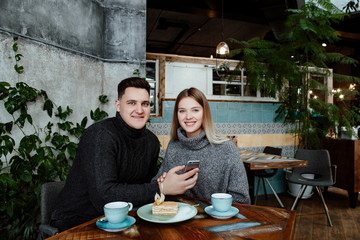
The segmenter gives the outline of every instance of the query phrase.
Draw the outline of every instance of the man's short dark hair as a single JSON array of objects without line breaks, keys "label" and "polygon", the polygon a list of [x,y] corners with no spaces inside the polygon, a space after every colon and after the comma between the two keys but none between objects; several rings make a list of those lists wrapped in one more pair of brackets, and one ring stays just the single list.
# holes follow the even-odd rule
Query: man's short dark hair
[{"label": "man's short dark hair", "polygon": [[141,88],[146,89],[150,96],[150,86],[147,80],[144,79],[139,77],[131,77],[123,80],[118,84],[118,99],[119,99],[124,95],[126,88],[130,87]]}]

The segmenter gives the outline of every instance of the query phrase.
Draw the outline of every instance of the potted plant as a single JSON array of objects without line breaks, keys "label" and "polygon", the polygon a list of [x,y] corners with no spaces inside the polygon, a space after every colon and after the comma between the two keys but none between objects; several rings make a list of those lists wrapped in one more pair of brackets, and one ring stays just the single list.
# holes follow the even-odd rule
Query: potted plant
[{"label": "potted plant", "polygon": [[[332,63],[353,64],[357,61],[339,53],[328,53],[321,43],[333,43],[339,40],[339,35],[332,25],[343,20],[346,15],[339,10],[328,0],[316,1],[318,2],[308,1],[301,9],[289,10],[289,15],[285,23],[286,29],[276,41],[269,41],[256,38],[246,41],[231,40],[239,45],[239,48],[232,50],[230,55],[239,57],[241,61],[237,67],[246,69],[248,83],[251,88],[263,91],[267,96],[278,97],[283,104],[277,111],[277,118],[285,120],[285,124],[292,124],[293,133],[299,138],[299,148],[314,149],[320,148],[320,139],[327,135],[331,129],[335,132],[339,125],[350,129],[352,121],[360,115],[344,104],[341,109],[332,103],[327,103],[319,98],[310,98],[309,91],[315,89],[325,96],[331,93],[327,87],[317,76],[327,77],[333,75],[334,81],[359,83],[359,78],[337,74],[333,74],[328,65]],[[350,94],[356,94],[355,90]]]}]

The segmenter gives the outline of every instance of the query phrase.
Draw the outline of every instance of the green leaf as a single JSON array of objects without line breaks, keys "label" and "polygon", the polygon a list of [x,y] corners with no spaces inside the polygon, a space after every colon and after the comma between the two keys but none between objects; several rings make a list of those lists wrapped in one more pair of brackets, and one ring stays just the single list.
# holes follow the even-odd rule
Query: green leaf
[{"label": "green leaf", "polygon": [[62,130],[66,131],[70,131],[71,127],[72,124],[73,126],[73,123],[68,121],[67,121],[63,123],[58,123],[59,128]]},{"label": "green leaf", "polygon": [[67,150],[71,158],[74,159],[76,155],[76,153],[78,146],[76,143],[72,142],[70,142],[67,146]]},{"label": "green leaf", "polygon": [[9,122],[5,124],[5,128],[6,132],[11,133],[13,125],[13,122]]},{"label": "green leaf", "polygon": [[2,100],[6,98],[8,95],[9,97],[9,90],[10,84],[7,82],[0,82],[0,100]]},{"label": "green leaf", "polygon": [[63,146],[69,142],[69,137],[65,135],[61,135],[58,133],[54,133],[53,137],[51,141],[51,142],[56,148],[60,150],[61,148],[62,150]]},{"label": "green leaf", "polygon": [[45,127],[50,131],[50,133],[53,125],[53,123],[52,122],[48,122],[47,126]]},{"label": "green leaf", "polygon": [[5,108],[9,114],[13,114],[18,108],[17,102],[12,100],[5,102]]},{"label": "green leaf", "polygon": [[2,136],[4,141],[5,141],[5,147],[6,147],[8,152],[11,153],[12,153],[13,150],[15,145],[15,141],[12,137],[5,135],[6,136]]},{"label": "green leaf", "polygon": [[15,121],[16,124],[20,124],[21,127],[24,127],[25,123],[25,121],[27,117],[28,114],[26,113],[21,113],[20,115]]},{"label": "green leaf", "polygon": [[85,128],[87,124],[88,119],[86,118],[88,117],[84,117],[81,122],[81,127]]},{"label": "green leaf", "polygon": [[136,69],[133,71],[133,75],[140,76],[140,70],[138,69]]},{"label": "green leaf", "polygon": [[65,153],[61,151],[61,152],[58,153],[57,158],[58,162],[64,162],[62,161],[66,160],[66,154]]},{"label": "green leaf", "polygon": [[28,154],[32,153],[30,152],[36,149],[38,143],[41,143],[41,140],[37,137],[39,136],[33,135],[29,135],[24,137],[23,137],[20,142],[19,147],[19,151],[23,151]]},{"label": "green leaf", "polygon": [[9,217],[12,218],[14,213],[14,205],[13,201],[11,201],[7,203],[6,208],[6,212]]},{"label": "green leaf", "polygon": [[58,108],[58,113],[55,114],[55,116],[60,118],[61,120],[65,121],[68,116],[72,113],[72,109],[69,108],[69,106],[67,106],[66,111],[64,111],[63,113],[62,108],[60,105]]},{"label": "green leaf", "polygon": [[30,124],[33,124],[33,121],[31,115],[27,114],[27,117],[26,118]]},{"label": "green leaf", "polygon": [[107,96],[105,95],[100,95],[99,97],[99,101],[103,104],[107,103],[109,100]]},{"label": "green leaf", "polygon": [[16,42],[15,42],[12,47],[13,51],[17,52],[18,48],[18,46]]},{"label": "green leaf", "polygon": [[23,66],[18,66],[16,63],[14,66],[15,71],[20,74],[21,74],[25,71],[24,70]]},{"label": "green leaf", "polygon": [[32,180],[32,175],[31,171],[30,171],[26,169],[27,170],[24,170],[20,176],[20,179],[24,181],[25,182],[31,182]]},{"label": "green leaf", "polygon": [[49,99],[47,95],[46,91],[42,90],[40,90],[39,95],[43,96],[45,100],[49,100]]},{"label": "green leaf", "polygon": [[23,58],[23,55],[21,54],[16,54],[15,56],[15,60],[18,61],[22,60],[21,59],[22,56]]},{"label": "green leaf", "polygon": [[43,108],[43,110],[46,110],[49,116],[52,117],[53,106],[53,102],[51,100],[47,99],[48,100],[45,100]]},{"label": "green leaf", "polygon": [[95,121],[98,121],[103,119],[109,115],[104,111],[101,111],[98,107],[95,111],[94,113],[91,109],[90,115],[91,119]]}]

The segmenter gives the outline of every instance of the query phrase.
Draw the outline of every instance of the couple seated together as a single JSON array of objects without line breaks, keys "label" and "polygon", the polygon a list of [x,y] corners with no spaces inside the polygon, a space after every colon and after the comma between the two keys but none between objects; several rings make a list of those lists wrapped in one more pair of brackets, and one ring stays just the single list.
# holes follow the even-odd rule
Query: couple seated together
[{"label": "couple seated together", "polygon": [[[189,88],[180,92],[176,99],[171,128],[171,139],[166,150],[165,156],[159,171],[157,165],[160,149],[159,139],[145,127],[150,115],[150,85],[145,79],[135,77],[122,80],[118,85],[118,98],[115,102],[116,116],[95,123],[85,130],[78,147],[76,157],[71,168],[64,187],[57,200],[56,208],[53,212],[50,224],[62,231],[70,228],[105,214],[103,208],[106,203],[116,201],[123,201],[130,202],[136,207],[152,202],[156,193],[161,191],[164,195],[174,195],[183,194],[187,196],[206,199],[210,199],[211,193],[220,192],[231,194],[234,202],[250,204],[250,200],[246,172],[237,148],[233,142],[217,133],[212,118],[209,104],[204,94],[196,88]],[[190,160],[200,160],[199,167],[184,173],[185,164]]]}]

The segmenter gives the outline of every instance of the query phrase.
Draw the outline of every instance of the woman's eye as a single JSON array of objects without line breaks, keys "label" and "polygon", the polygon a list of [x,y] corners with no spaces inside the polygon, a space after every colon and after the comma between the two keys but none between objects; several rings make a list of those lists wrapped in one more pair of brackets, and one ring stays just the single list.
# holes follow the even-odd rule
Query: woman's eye
[{"label": "woman's eye", "polygon": [[184,113],[186,111],[184,110],[179,110],[179,113]]}]

